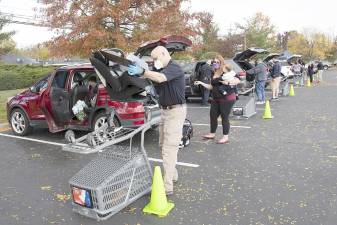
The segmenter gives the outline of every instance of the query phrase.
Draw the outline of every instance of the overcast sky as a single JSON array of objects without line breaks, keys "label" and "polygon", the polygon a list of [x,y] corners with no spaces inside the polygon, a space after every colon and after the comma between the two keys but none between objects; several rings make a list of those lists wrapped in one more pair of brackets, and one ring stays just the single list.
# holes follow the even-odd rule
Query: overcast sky
[{"label": "overcast sky", "polygon": [[[337,35],[337,2],[330,0],[322,0],[310,2],[307,0],[235,0],[231,1],[215,0],[191,0],[190,10],[195,11],[207,11],[214,14],[214,20],[219,26],[221,34],[225,34],[236,22],[242,23],[244,19],[251,16],[257,12],[261,12],[269,16],[279,32],[290,30],[297,30],[301,31],[307,28],[315,29],[326,33],[330,35]],[[14,30],[17,32],[13,38],[17,43],[18,47],[26,47],[48,40],[52,37],[53,33],[46,28],[35,27],[24,25],[10,25],[5,28],[7,30]],[[23,15],[34,16],[33,8],[36,7],[37,0],[0,0],[0,12],[13,13]]]}]

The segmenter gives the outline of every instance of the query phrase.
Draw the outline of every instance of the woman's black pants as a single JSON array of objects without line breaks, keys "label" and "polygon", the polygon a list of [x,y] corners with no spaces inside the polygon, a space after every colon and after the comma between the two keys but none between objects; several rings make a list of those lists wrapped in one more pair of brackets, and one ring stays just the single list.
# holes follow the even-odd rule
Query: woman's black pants
[{"label": "woman's black pants", "polygon": [[210,109],[210,117],[211,129],[211,133],[215,133],[218,126],[218,119],[219,115],[221,115],[223,131],[223,135],[227,135],[229,134],[230,126],[229,119],[229,115],[233,106],[235,102],[236,101],[230,101],[218,102],[212,101]]}]

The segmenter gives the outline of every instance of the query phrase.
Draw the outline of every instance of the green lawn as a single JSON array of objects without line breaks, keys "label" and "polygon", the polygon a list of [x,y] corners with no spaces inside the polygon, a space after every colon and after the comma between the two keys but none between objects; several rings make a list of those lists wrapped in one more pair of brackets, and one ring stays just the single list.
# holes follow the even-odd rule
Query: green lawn
[{"label": "green lawn", "polygon": [[16,94],[20,92],[25,89],[18,89],[16,90],[12,90],[0,91],[0,123],[2,123],[7,122],[6,115],[7,115],[6,108],[6,103],[8,98],[15,95]]}]

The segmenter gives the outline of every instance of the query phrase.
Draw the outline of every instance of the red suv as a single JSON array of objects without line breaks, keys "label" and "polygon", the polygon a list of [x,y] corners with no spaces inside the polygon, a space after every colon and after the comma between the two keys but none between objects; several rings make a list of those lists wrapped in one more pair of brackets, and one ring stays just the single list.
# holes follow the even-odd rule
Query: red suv
[{"label": "red suv", "polygon": [[[23,136],[29,133],[32,127],[48,127],[50,132],[57,132],[69,129],[87,131],[97,129],[107,122],[107,117],[112,108],[115,112],[113,125],[118,126],[139,126],[143,124],[153,116],[160,116],[160,112],[158,104],[147,97],[142,95],[136,98],[129,99],[117,100],[110,94],[102,84],[99,83],[95,105],[90,111],[84,120],[78,120],[72,112],[72,108],[78,100],[89,93],[88,83],[91,77],[97,77],[97,80],[102,79],[97,74],[93,66],[89,64],[61,67],[39,81],[27,90],[9,99],[7,103],[7,110],[8,120],[15,134]],[[157,40],[145,43],[136,51],[135,55],[146,61],[149,65],[153,64],[149,56],[152,49],[159,45],[165,46],[170,52],[183,51],[187,47],[191,45],[191,41],[183,37],[177,36],[168,36]]]}]

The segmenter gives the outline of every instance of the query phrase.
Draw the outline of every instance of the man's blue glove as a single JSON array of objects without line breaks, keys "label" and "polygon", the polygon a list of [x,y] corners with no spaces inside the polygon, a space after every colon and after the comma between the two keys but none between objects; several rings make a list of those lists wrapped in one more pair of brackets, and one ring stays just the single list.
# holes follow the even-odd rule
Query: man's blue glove
[{"label": "man's blue glove", "polygon": [[138,65],[129,65],[128,70],[129,75],[132,76],[142,75],[144,73],[144,69],[142,68]]}]

